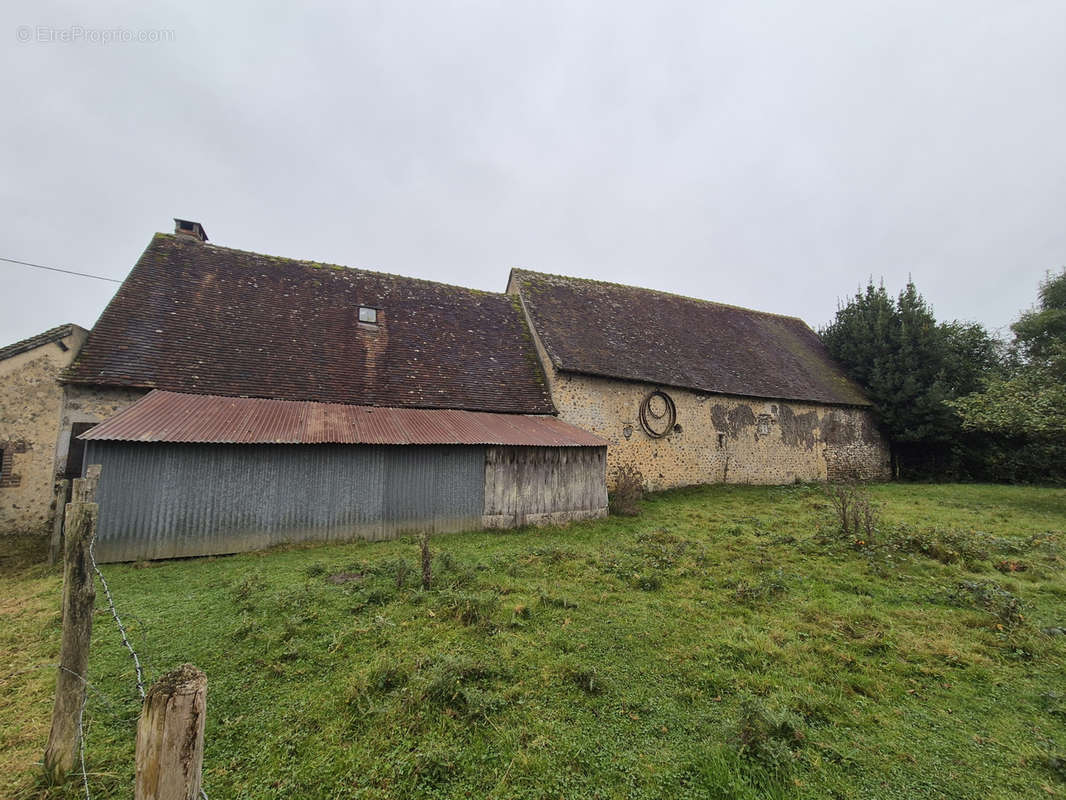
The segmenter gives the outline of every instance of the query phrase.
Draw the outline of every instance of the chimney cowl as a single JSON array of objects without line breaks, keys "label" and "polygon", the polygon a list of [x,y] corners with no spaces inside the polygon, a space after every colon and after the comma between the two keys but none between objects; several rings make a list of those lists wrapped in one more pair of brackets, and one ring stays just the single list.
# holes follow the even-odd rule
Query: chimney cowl
[{"label": "chimney cowl", "polygon": [[174,218],[176,235],[193,238],[199,241],[204,242],[208,241],[208,237],[202,225],[198,222]]}]

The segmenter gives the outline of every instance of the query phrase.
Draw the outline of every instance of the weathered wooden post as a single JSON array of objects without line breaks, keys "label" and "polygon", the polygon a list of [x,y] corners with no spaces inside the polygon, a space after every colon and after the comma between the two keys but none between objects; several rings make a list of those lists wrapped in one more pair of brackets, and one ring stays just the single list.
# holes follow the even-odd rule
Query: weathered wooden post
[{"label": "weathered wooden post", "polygon": [[71,487],[71,481],[65,478],[59,480],[56,484],[54,505],[55,511],[49,549],[49,564],[54,565],[62,553],[62,538],[66,505],[70,497]]},{"label": "weathered wooden post", "polygon": [[92,501],[92,489],[85,486],[82,478],[74,481],[74,499],[88,496],[91,500],[67,503],[65,514],[65,567],[62,606],[63,622],[60,659],[50,735],[44,757],[44,766],[47,777],[53,782],[61,782],[73,767],[79,741],[81,716],[84,703],[95,594],[90,549],[96,526],[98,506]]},{"label": "weathered wooden post", "polygon": [[96,493],[102,470],[102,465],[95,464],[86,466],[84,478],[74,480],[72,502],[79,502],[88,503],[95,502],[96,498]]},{"label": "weathered wooden post", "polygon": [[145,698],[137,728],[135,763],[135,800],[195,800],[199,797],[202,777],[203,743],[206,715],[206,675],[192,664],[185,664],[160,678],[150,689]]}]

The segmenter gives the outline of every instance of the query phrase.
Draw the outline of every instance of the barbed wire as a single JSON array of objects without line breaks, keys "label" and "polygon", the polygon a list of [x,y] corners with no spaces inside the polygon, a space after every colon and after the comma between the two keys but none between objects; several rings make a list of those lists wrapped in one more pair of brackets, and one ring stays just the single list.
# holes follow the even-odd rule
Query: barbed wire
[{"label": "barbed wire", "polygon": [[[80,761],[83,784],[86,800],[91,800],[86,763],[86,753],[84,729],[83,724],[85,707],[87,701],[88,693],[84,691],[78,717],[78,732],[80,756]],[[86,680],[82,677],[83,682]]]},{"label": "barbed wire", "polygon": [[[96,536],[95,531],[89,546],[89,554],[91,565],[103,588],[108,601],[110,612],[119,630],[122,643],[129,652],[135,667],[137,689],[142,702],[146,699],[146,692],[144,686],[144,678],[140,660],[136,651],[130,641],[125,627],[119,615],[109,586],[95,559],[94,550]],[[83,779],[86,796],[86,800],[90,800],[88,781],[85,765],[85,759],[84,734],[81,723],[81,717],[84,711],[85,700],[83,696],[82,711],[79,715],[79,737],[81,744],[82,768]],[[201,785],[200,795],[203,800],[209,800],[208,796]]]},{"label": "barbed wire", "polygon": [[117,612],[111,591],[103,574],[97,565],[94,555],[95,531],[89,546],[89,555],[91,564],[105,591],[111,613],[118,627],[123,645],[127,648],[134,662],[137,688],[142,701],[145,699],[146,695],[142,670],[139,658],[128,638],[126,630]]}]

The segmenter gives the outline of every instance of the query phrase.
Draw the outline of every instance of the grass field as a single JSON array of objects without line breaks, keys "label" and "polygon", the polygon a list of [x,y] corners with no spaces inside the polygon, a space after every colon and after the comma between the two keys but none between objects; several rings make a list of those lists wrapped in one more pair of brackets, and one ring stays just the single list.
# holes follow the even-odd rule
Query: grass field
[{"label": "grass field", "polygon": [[[416,543],[407,540],[285,549],[222,558],[104,567],[117,602],[151,678],[189,660],[209,674],[205,786],[210,798],[530,798],[971,798],[1066,797],[1066,637],[1042,631],[1066,625],[1066,491],[1022,487],[882,485],[870,489],[881,518],[874,536],[841,536],[821,488],[711,487],[662,493],[646,499],[643,514],[556,529],[450,535],[434,540],[434,588],[419,588]],[[19,798],[83,797],[80,781],[49,789],[36,777],[50,712],[54,671],[33,667],[55,662],[59,639],[58,574],[32,562],[33,553],[7,539],[0,574],[0,796]],[[138,700],[133,671],[99,592],[85,723],[92,798],[130,797]]]}]

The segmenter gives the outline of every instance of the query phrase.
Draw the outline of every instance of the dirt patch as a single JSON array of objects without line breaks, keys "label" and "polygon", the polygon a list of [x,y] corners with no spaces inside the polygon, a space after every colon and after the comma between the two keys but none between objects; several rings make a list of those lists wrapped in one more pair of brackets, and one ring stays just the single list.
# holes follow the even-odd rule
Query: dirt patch
[{"label": "dirt patch", "polygon": [[327,577],[327,581],[332,584],[338,585],[343,584],[363,581],[366,577],[365,573],[343,572],[330,575]]}]

